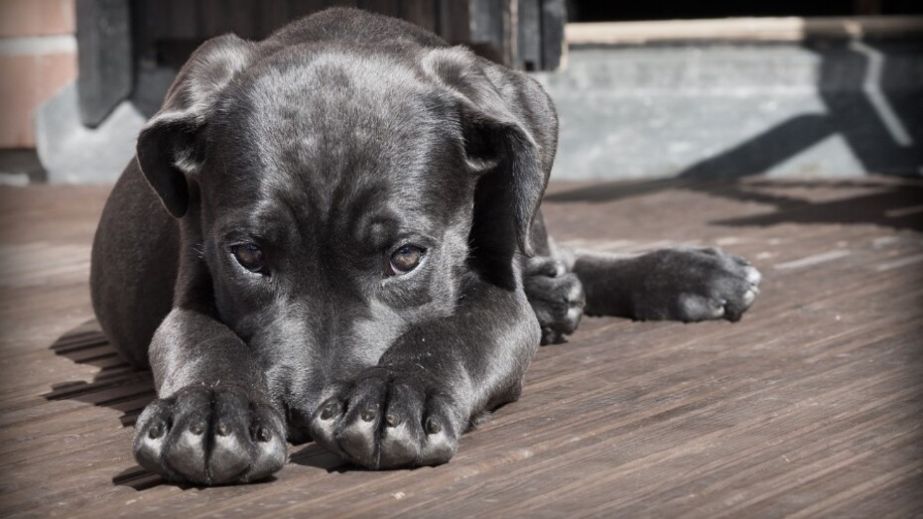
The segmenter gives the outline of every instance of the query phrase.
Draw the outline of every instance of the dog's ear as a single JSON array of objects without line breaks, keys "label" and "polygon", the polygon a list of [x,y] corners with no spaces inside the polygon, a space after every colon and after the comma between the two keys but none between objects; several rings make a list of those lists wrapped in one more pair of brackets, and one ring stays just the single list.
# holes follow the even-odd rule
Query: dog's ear
[{"label": "dog's ear", "polygon": [[[464,150],[467,166],[477,174],[482,174],[476,193],[474,226],[490,228],[494,236],[488,239],[494,246],[502,246],[502,240],[517,243],[524,254],[532,256],[531,225],[540,204],[547,182],[554,150],[542,150],[542,141],[546,141],[527,120],[531,116],[533,124],[550,118],[547,134],[553,134],[556,127],[556,118],[547,96],[536,83],[527,77],[479,58],[462,46],[430,50],[423,60],[424,72],[450,91],[458,107],[458,115],[464,142]],[[505,230],[511,231],[514,236],[502,236]]]},{"label": "dog's ear", "polygon": [[176,218],[182,217],[187,211],[189,203],[189,175],[195,175],[201,166],[204,153],[202,133],[219,95],[237,73],[250,64],[254,44],[232,35],[226,35],[208,40],[196,50],[180,71],[170,88],[160,111],[145,125],[139,136],[136,149],[138,163],[146,180],[158,195],[167,211]]}]

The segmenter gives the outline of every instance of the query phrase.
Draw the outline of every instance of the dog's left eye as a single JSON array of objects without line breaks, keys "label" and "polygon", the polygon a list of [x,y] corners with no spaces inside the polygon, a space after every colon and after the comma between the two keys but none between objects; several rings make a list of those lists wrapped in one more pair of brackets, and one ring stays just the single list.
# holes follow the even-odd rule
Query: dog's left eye
[{"label": "dog's left eye", "polygon": [[264,259],[262,250],[256,244],[250,243],[246,243],[232,246],[231,251],[238,263],[246,269],[252,272],[257,273],[264,270]]},{"label": "dog's left eye", "polygon": [[425,253],[425,249],[412,244],[405,244],[395,251],[390,258],[389,264],[392,275],[399,275],[408,273],[416,268],[420,263]]}]

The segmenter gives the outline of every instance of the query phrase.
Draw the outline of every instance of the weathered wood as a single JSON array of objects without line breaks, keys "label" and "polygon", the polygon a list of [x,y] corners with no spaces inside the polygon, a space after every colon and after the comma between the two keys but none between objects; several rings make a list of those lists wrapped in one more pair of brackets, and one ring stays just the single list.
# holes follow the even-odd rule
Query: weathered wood
[{"label": "weathered wood", "polygon": [[119,103],[131,93],[133,86],[131,23],[129,3],[122,0],[76,0],[78,56],[78,106],[82,124],[92,127],[99,125]]},{"label": "weathered wood", "polygon": [[372,12],[389,16],[399,16],[401,8],[400,4],[402,0],[359,0],[358,5],[359,8]]},{"label": "weathered wood", "polygon": [[400,3],[400,11],[399,16],[404,19],[422,27],[430,31],[437,31],[437,0],[402,0]]},{"label": "weathered wood", "polygon": [[803,42],[813,39],[825,40],[854,38],[857,33],[874,40],[918,38],[923,34],[923,16],[860,16],[838,17],[777,17],[636,21],[569,23],[566,29],[566,42],[572,45],[634,45],[647,43],[654,44],[685,42]]},{"label": "weathered wood", "polygon": [[468,0],[468,9],[469,39],[466,43],[482,55],[496,62],[510,65],[510,59],[509,38],[507,32],[509,22],[508,1],[488,0]]},{"label": "weathered wood", "polygon": [[201,9],[202,28],[204,33],[199,36],[204,39],[231,32],[247,40],[258,36],[258,14],[261,10],[261,6],[251,0],[202,0]]},{"label": "weathered wood", "polygon": [[638,323],[615,319],[587,319],[568,344],[542,348],[528,373],[522,399],[497,411],[492,419],[464,437],[457,458],[442,467],[380,472],[352,470],[314,444],[292,447],[290,461],[274,482],[248,486],[188,490],[168,484],[138,468],[130,456],[131,424],[153,395],[149,373],[135,372],[116,356],[93,321],[87,289],[89,247],[106,188],[0,188],[0,473],[0,516],[362,517],[366,516],[605,517],[668,516],[714,517],[795,516],[912,517],[923,511],[923,433],[920,428],[923,382],[923,181],[874,178],[851,181],[644,182],[633,184],[553,184],[543,206],[548,225],[563,246],[619,253],[672,244],[720,246],[751,259],[764,274],[761,298],[740,323]]},{"label": "weathered wood", "polygon": [[542,54],[542,70],[556,70],[560,65],[562,56],[566,43],[564,39],[564,30],[567,19],[566,14],[565,0],[542,0],[541,26]]},{"label": "weathered wood", "polygon": [[437,33],[447,41],[452,44],[458,44],[466,42],[470,40],[471,34],[469,19],[469,2],[465,1],[451,0],[437,0],[437,12],[438,28]]},{"label": "weathered wood", "polygon": [[517,5],[518,22],[517,27],[518,34],[516,67],[528,71],[542,70],[541,19],[541,0],[518,0]]},{"label": "weathered wood", "polygon": [[289,2],[286,0],[271,0],[263,2],[258,12],[257,31],[259,38],[264,38],[287,23],[291,19]]}]

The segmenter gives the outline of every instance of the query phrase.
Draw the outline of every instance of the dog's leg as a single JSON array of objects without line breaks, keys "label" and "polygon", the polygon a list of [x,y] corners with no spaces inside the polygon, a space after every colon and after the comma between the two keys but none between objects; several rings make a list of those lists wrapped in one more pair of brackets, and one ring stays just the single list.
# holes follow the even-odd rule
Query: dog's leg
[{"label": "dog's leg", "polygon": [[604,315],[621,316],[639,320],[675,320],[687,322],[715,319],[739,320],[752,303],[759,292],[760,273],[744,259],[713,248],[671,248],[634,256],[576,255],[564,263],[581,279],[586,295],[586,314],[591,315]]},{"label": "dog's leg", "polygon": [[527,260],[523,276],[523,283],[526,294],[540,324],[542,331],[542,344],[554,344],[564,342],[564,336],[573,333],[576,329],[584,312],[585,296],[581,281],[574,273],[568,272],[565,263],[551,256],[536,256]]},{"label": "dog's leg", "polygon": [[456,452],[458,438],[479,415],[519,396],[522,376],[540,342],[540,330],[521,288],[506,290],[480,280],[473,273],[464,283],[464,294],[454,315],[415,326],[396,341],[383,355],[378,365],[363,372],[351,383],[327,389],[323,401],[311,423],[312,436],[316,441],[348,460],[370,468],[444,464]]},{"label": "dog's leg", "polygon": [[523,263],[523,288],[542,329],[542,344],[551,344],[564,342],[564,336],[573,333],[580,322],[585,304],[585,297],[582,284],[575,274],[569,271],[548,234],[544,222],[542,212],[538,211],[533,220],[531,236],[536,256],[526,259]]},{"label": "dog's leg", "polygon": [[157,330],[150,346],[151,365],[160,398],[148,405],[137,421],[134,448],[135,457],[142,466],[171,480],[203,484],[217,484],[248,481],[264,478],[282,467],[286,459],[285,428],[282,415],[269,397],[262,374],[246,344],[223,324],[195,310],[174,308]]}]

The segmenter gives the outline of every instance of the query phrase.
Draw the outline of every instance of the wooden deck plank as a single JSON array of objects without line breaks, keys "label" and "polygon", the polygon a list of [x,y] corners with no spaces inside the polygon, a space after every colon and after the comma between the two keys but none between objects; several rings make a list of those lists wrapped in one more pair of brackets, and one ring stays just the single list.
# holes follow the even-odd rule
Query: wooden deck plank
[{"label": "wooden deck plank", "polygon": [[133,420],[153,395],[148,373],[134,373],[101,337],[92,316],[87,287],[89,246],[107,188],[0,188],[0,482],[0,516],[304,516],[601,516],[913,516],[923,511],[923,378],[923,182],[871,177],[852,181],[643,182],[632,184],[553,184],[544,206],[547,224],[562,245],[604,252],[622,252],[669,244],[717,245],[750,258],[764,274],[761,297],[741,323],[636,323],[615,319],[587,319],[568,344],[542,348],[529,371],[524,396],[462,439],[460,452],[449,465],[408,471],[369,472],[349,469],[314,444],[291,447],[291,461],[273,482],[249,486],[197,489],[165,484],[136,466],[129,453]]}]

